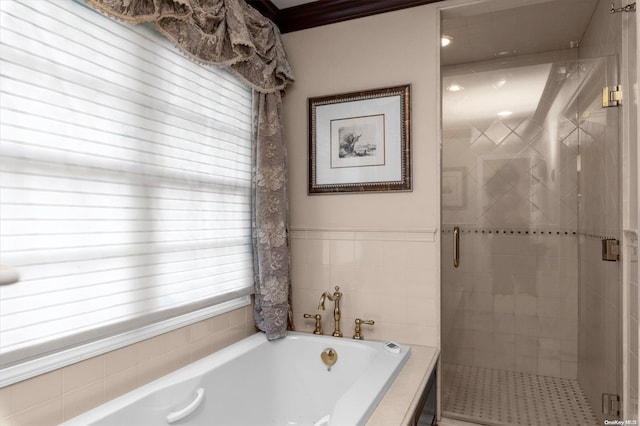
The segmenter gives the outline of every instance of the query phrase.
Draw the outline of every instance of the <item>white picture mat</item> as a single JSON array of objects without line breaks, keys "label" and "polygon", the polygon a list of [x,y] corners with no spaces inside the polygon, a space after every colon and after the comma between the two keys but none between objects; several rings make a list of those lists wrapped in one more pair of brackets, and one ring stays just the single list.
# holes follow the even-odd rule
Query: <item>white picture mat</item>
[{"label": "white picture mat", "polygon": [[[402,108],[400,95],[325,105],[316,106],[316,150],[315,154],[316,168],[316,185],[322,185],[400,181],[402,177],[402,152],[401,143],[402,131],[401,112]],[[352,167],[331,168],[331,151],[330,147],[331,135],[331,120],[378,115],[384,114],[385,164],[379,165]]]}]

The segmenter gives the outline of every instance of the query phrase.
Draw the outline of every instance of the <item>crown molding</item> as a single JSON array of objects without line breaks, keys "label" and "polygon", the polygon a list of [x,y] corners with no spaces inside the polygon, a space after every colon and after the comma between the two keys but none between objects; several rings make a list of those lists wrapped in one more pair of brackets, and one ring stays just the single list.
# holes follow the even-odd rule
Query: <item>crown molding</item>
[{"label": "crown molding", "polygon": [[442,0],[378,0],[374,1],[368,0],[321,0],[280,10],[269,0],[247,0],[249,4],[255,8],[277,25],[282,33],[287,33],[364,17],[437,2]]},{"label": "crown molding", "polygon": [[279,27],[280,11],[270,0],[246,0],[247,3],[258,11],[264,16],[269,19]]}]

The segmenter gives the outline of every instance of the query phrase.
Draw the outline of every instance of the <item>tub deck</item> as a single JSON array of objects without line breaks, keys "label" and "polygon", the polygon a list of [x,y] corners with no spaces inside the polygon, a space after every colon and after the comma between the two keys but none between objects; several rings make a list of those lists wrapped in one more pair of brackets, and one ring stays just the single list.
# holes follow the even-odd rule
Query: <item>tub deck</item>
[{"label": "tub deck", "polygon": [[[410,345],[412,354],[407,362],[367,422],[367,426],[387,426],[391,425],[408,426],[417,407],[422,391],[426,385],[429,378],[434,369],[438,368],[439,350],[433,347]],[[438,384],[438,400],[440,386]]]}]

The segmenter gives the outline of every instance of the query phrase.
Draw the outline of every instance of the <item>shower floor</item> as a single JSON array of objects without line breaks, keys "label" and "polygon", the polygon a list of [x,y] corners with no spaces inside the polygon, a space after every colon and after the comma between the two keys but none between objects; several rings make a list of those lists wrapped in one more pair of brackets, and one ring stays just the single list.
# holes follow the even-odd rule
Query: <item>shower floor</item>
[{"label": "shower floor", "polygon": [[442,416],[492,425],[567,425],[584,426],[599,425],[582,390],[577,381],[529,374],[476,367],[444,364],[442,368]]}]

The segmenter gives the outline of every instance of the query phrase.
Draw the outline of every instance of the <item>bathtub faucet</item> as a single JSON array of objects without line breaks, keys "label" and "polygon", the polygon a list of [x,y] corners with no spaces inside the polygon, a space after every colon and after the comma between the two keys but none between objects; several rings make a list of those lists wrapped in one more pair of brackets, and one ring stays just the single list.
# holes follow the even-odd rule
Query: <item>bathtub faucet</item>
[{"label": "bathtub faucet", "polygon": [[334,302],[334,317],[335,325],[334,332],[331,334],[335,337],[343,337],[343,334],[340,329],[340,321],[341,317],[340,302],[343,294],[339,290],[339,286],[336,286],[333,295],[329,292],[324,292],[321,296],[320,301],[318,306],[318,310],[325,311],[325,300],[328,299]]}]

